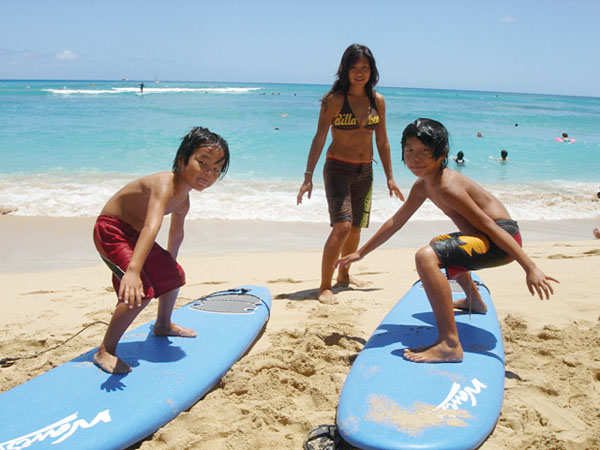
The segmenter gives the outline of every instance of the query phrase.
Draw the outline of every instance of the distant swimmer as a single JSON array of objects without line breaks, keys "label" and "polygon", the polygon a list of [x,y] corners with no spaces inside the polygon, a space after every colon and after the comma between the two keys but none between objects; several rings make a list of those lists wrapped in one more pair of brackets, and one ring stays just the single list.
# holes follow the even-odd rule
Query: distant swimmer
[{"label": "distant swimmer", "polygon": [[562,136],[560,137],[555,138],[555,141],[560,142],[575,143],[576,141],[575,139],[569,138],[569,137],[567,133],[562,133]]},{"label": "distant swimmer", "polygon": [[481,132],[478,132],[477,135],[477,137],[481,138],[482,137],[483,137]]},{"label": "distant swimmer", "polygon": [[141,82],[139,86],[140,88],[140,92],[143,93],[144,87],[145,86],[143,82],[142,83]]},{"label": "distant swimmer", "polygon": [[502,149],[500,153],[501,158],[494,158],[493,156],[489,156],[489,159],[495,160],[501,162],[507,162],[508,160],[508,152],[504,149]]},{"label": "distant swimmer", "polygon": [[462,165],[465,163],[464,154],[462,151],[459,151],[456,156],[452,159],[456,162],[457,165]]}]

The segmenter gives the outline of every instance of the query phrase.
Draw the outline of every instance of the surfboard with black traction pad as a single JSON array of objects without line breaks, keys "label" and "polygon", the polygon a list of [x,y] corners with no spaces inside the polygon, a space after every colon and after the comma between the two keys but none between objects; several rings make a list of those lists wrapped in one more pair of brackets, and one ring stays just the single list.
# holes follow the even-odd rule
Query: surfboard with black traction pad
[{"label": "surfboard with black traction pad", "polygon": [[206,394],[250,347],[260,334],[268,319],[271,306],[271,296],[268,288],[248,285],[215,293],[192,302],[174,311],[172,316],[173,322],[196,331],[197,338],[157,337],[152,332],[153,322],[147,323],[125,334],[118,345],[117,354],[134,369],[128,374],[118,375],[105,373],[93,364],[94,349],[12,389],[0,394],[0,450],[39,449],[65,450],[70,449],[123,449],[145,438],[189,408]]}]

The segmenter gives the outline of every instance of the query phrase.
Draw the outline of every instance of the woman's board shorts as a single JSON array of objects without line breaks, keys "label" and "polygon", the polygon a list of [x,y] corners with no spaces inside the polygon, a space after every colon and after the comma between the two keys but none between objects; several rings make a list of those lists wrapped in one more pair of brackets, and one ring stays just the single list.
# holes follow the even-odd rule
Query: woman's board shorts
[{"label": "woman's board shorts", "polygon": [[[514,260],[505,251],[500,248],[484,234],[476,235],[465,235],[459,232],[436,236],[430,244],[440,261],[442,267],[446,268],[448,278],[453,279],[465,271],[494,267],[504,265]],[[520,246],[523,246],[517,222],[509,219],[495,221],[499,226],[510,234]]]},{"label": "woman's board shorts", "polygon": [[327,158],[323,170],[325,188],[329,211],[331,226],[339,222],[351,222],[354,227],[367,228],[369,224],[371,204],[373,178],[372,163],[358,164]]},{"label": "woman's board shorts", "polygon": [[[113,271],[112,283],[118,296],[121,277],[127,269],[140,233],[129,224],[113,216],[99,215],[94,228],[94,242],[102,258]],[[145,262],[141,274],[144,290],[145,299],[156,298],[165,293],[185,285],[185,274],[183,270],[170,253],[154,242]]]}]

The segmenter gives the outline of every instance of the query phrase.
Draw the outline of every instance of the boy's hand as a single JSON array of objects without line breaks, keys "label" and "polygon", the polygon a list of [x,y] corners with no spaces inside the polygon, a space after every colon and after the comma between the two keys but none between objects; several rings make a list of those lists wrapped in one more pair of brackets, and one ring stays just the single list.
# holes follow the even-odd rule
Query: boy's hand
[{"label": "boy's hand", "polygon": [[119,289],[118,297],[131,309],[135,306],[137,307],[141,307],[144,296],[144,290],[142,281],[140,275],[128,270],[122,277]]},{"label": "boy's hand", "polygon": [[404,201],[404,197],[396,183],[394,179],[388,179],[387,183],[390,195],[390,197],[395,196],[401,200]]},{"label": "boy's hand", "polygon": [[298,205],[302,203],[302,198],[305,193],[308,193],[308,199],[312,198],[311,197],[312,189],[313,187],[312,180],[305,180],[302,185],[299,191],[297,198],[297,205]]},{"label": "boy's hand", "polygon": [[526,282],[531,295],[535,295],[536,290],[541,300],[545,297],[548,301],[551,294],[555,294],[549,281],[553,281],[557,283],[561,283],[553,277],[546,276],[541,270],[536,267],[535,266],[533,270],[528,272],[526,278]]},{"label": "boy's hand", "polygon": [[349,268],[349,266],[353,263],[362,259],[362,257],[358,252],[354,252],[354,253],[349,254],[344,257],[339,259],[334,262],[333,267],[335,268],[342,267],[345,269]]}]

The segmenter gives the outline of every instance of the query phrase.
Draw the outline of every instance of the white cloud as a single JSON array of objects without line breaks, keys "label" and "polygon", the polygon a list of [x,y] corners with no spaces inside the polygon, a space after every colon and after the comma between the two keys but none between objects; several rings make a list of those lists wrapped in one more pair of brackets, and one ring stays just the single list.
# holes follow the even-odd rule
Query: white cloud
[{"label": "white cloud", "polygon": [[512,23],[516,22],[516,20],[513,16],[509,15],[507,15],[503,17],[502,16],[501,21],[504,22],[508,23]]},{"label": "white cloud", "polygon": [[78,59],[78,55],[72,51],[67,49],[66,49],[59,52],[55,55],[57,60],[62,61],[70,61]]}]

